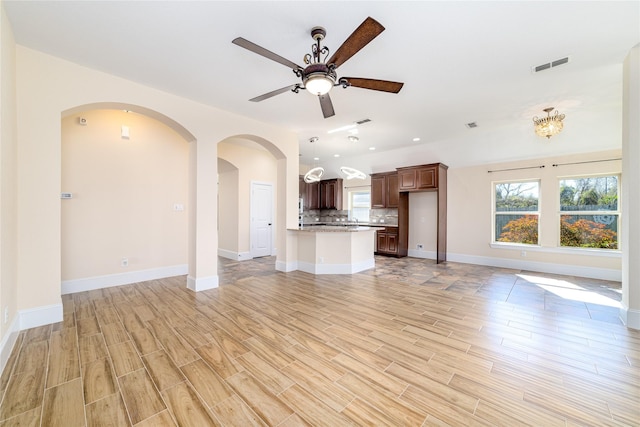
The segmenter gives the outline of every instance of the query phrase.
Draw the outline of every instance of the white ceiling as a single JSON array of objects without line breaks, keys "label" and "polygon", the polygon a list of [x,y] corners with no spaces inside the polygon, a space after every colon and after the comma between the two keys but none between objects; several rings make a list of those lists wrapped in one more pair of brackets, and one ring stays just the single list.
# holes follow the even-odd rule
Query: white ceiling
[{"label": "white ceiling", "polygon": [[[157,1],[3,1],[18,44],[229,111],[291,129],[299,135],[302,163],[310,163],[313,152],[324,162],[333,161],[333,154],[369,160],[354,164],[367,172],[388,170],[386,151],[401,148],[395,165],[440,161],[458,165],[619,148],[621,135],[622,63],[629,50],[640,41],[640,1],[503,2],[291,1],[283,2]],[[310,28],[321,25],[328,31],[324,43],[334,52],[368,15],[387,27],[384,32],[338,69],[339,76],[374,78],[405,82],[399,95],[354,88],[334,88],[331,93],[336,115],[324,120],[318,100],[308,93],[285,93],[256,104],[248,99],[299,81],[290,69],[230,43],[235,38],[241,36],[300,65],[311,46]],[[531,119],[551,105],[567,115],[564,132],[550,141],[534,136]],[[359,143],[349,144],[346,131],[328,135],[327,131],[367,118],[372,121],[359,127]],[[570,55],[569,64],[534,74],[531,67]],[[479,127],[470,131],[464,125],[476,121]],[[320,138],[317,144],[307,142],[312,135]],[[421,153],[430,158],[415,160],[415,153]],[[367,148],[376,147],[374,154]]]}]

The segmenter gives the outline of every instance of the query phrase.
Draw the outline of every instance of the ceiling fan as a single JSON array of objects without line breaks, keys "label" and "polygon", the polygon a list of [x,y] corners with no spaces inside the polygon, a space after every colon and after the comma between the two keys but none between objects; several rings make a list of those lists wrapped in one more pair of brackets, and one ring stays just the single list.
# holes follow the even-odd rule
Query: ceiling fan
[{"label": "ceiling fan", "polygon": [[393,93],[399,93],[404,83],[364,78],[346,77],[337,77],[336,69],[358,52],[382,32],[386,28],[369,16],[362,23],[347,39],[327,61],[329,50],[326,46],[321,46],[321,42],[326,35],[326,30],[322,27],[313,27],[310,33],[315,42],[312,46],[311,54],[307,53],[303,60],[307,67],[303,67],[241,37],[234,39],[232,43],[291,68],[296,75],[301,78],[302,82],[287,86],[250,99],[253,102],[259,102],[288,91],[298,93],[300,89],[305,89],[311,93],[318,96],[324,117],[326,118],[336,115],[329,94],[332,87],[339,86],[346,88],[350,86]]}]

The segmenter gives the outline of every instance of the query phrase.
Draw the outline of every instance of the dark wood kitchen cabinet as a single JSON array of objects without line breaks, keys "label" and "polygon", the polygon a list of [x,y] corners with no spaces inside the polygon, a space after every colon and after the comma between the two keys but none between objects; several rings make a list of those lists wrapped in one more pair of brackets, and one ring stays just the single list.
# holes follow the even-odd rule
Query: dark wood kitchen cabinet
[{"label": "dark wood kitchen cabinet", "polygon": [[438,181],[440,173],[440,168],[441,164],[432,164],[430,165],[414,166],[412,167],[398,168],[399,184],[399,191],[425,190],[436,189],[438,188]]},{"label": "dark wood kitchen cabinet", "polygon": [[302,178],[299,185],[299,192],[303,200],[303,210],[333,209],[342,210],[342,200],[343,196],[342,185],[343,180],[339,178],[337,179],[332,179],[311,183],[306,183]]},{"label": "dark wood kitchen cabinet", "polygon": [[386,227],[380,229],[376,231],[377,247],[376,254],[385,255],[398,256],[399,251],[398,240],[398,227]]},{"label": "dark wood kitchen cabinet", "polygon": [[399,195],[398,184],[398,176],[397,172],[389,172],[385,173],[371,174],[371,208],[397,208],[398,206]]},{"label": "dark wood kitchen cabinet", "polygon": [[331,209],[342,210],[342,185],[343,181],[340,177],[336,179],[332,179],[320,181],[320,209]]},{"label": "dark wood kitchen cabinet", "polygon": [[[408,212],[408,196],[411,192],[432,191],[437,193],[437,252],[436,256],[437,264],[446,261],[447,222],[447,166],[441,163],[429,164],[409,167],[397,168],[399,180],[399,189],[401,202],[398,209],[398,214],[399,218],[408,217],[408,213],[404,212],[405,208]],[[399,251],[404,251],[404,241],[401,241]],[[405,197],[407,202],[403,203]]]},{"label": "dark wood kitchen cabinet", "polygon": [[304,199],[304,210],[315,210],[320,209],[320,182],[316,182],[314,183],[306,183],[306,196]]}]

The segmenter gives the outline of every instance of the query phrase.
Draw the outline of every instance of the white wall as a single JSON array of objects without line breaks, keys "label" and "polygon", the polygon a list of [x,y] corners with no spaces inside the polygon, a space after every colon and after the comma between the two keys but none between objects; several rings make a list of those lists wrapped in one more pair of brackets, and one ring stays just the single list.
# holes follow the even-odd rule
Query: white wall
[{"label": "white wall", "polygon": [[[559,249],[559,203],[558,190],[560,177],[600,174],[621,174],[621,160],[597,162],[598,160],[621,159],[620,149],[603,152],[547,158],[462,168],[449,168],[448,176],[448,259],[517,267],[561,273],[590,277],[597,277],[621,280],[621,256],[619,252]],[[496,181],[537,179],[541,181],[540,193],[541,220],[540,249],[526,248],[503,249],[490,247],[492,236],[492,182]],[[534,166],[529,169],[487,173],[490,170],[515,169]],[[580,163],[572,165],[554,167],[553,164]],[[625,185],[623,178],[620,185]],[[521,256],[524,249],[526,256]]]},{"label": "white wall", "polygon": [[[66,117],[62,120],[62,190],[74,194],[72,199],[62,200],[62,281],[67,281],[153,269],[187,265],[188,142],[166,125],[144,115],[116,110],[93,110]],[[126,139],[121,137],[121,125],[130,129],[130,137]],[[127,258],[128,266],[122,267],[122,258]],[[79,123],[80,116],[86,121],[86,126]],[[175,210],[175,205],[182,205],[183,211]]]},{"label": "white wall", "polygon": [[232,259],[237,259],[238,249],[238,240],[239,192],[238,188],[239,174],[238,168],[233,165],[224,159],[218,158],[218,250],[219,255]]},{"label": "white wall", "polygon": [[4,4],[0,4],[0,320],[0,371],[4,368],[12,346],[16,339],[18,327],[17,322],[17,314],[18,308],[17,299],[18,291],[17,287],[18,277],[17,271],[18,257],[18,211],[16,182],[18,178],[16,106],[15,73],[15,46],[11,26],[4,11]]},{"label": "white wall", "polygon": [[16,51],[17,122],[18,148],[17,196],[19,221],[17,229],[17,309],[27,312],[42,310],[46,315],[33,321],[32,325],[52,322],[61,317],[61,181],[61,117],[80,107],[108,102],[141,107],[171,121],[194,137],[189,144],[189,203],[186,208],[189,219],[189,285],[193,290],[217,286],[217,154],[217,143],[230,137],[240,135],[262,141],[278,158],[278,188],[282,189],[278,196],[278,213],[285,218],[278,227],[278,258],[282,265],[289,265],[296,257],[287,247],[286,223],[295,227],[297,220],[298,143],[294,134],[271,125],[258,122],[107,74],[86,68],[18,45]]}]

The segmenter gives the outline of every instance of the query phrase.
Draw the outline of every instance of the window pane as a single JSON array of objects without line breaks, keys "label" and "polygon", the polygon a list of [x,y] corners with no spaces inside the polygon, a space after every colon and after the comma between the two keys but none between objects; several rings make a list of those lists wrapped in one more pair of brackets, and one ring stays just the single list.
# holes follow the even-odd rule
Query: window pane
[{"label": "window pane", "polygon": [[349,219],[364,222],[369,222],[370,200],[370,191],[349,191]]},{"label": "window pane", "polygon": [[353,208],[351,212],[351,220],[357,220],[360,222],[369,222],[369,209],[368,207],[366,208]]},{"label": "window pane", "polygon": [[561,246],[589,248],[618,249],[618,215],[561,215]]},{"label": "window pane", "polygon": [[597,177],[566,179],[560,181],[560,199],[561,211],[617,211],[618,207],[618,176],[605,176],[603,177]]},{"label": "window pane", "polygon": [[495,185],[495,194],[496,212],[527,212],[538,211],[539,186],[538,182],[512,182],[510,183],[499,183]]},{"label": "window pane", "polygon": [[370,192],[352,192],[352,206],[355,207],[369,207],[370,205]]},{"label": "window pane", "polygon": [[538,244],[538,215],[517,215],[495,214],[495,227],[496,233],[495,240],[499,242],[503,242],[527,244]]}]

